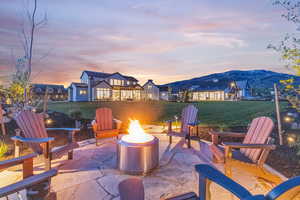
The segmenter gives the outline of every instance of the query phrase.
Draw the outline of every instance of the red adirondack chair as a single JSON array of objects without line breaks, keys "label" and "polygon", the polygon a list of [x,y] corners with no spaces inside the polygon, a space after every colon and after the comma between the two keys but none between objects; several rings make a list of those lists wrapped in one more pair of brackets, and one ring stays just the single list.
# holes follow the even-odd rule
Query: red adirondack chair
[{"label": "red adirondack chair", "polygon": [[[221,132],[217,132],[211,131],[210,134],[211,134],[213,143],[210,148],[216,160],[222,162],[226,160],[232,158],[232,149],[240,149],[239,153],[235,152],[238,159],[243,160],[250,162],[255,163],[260,166],[263,165],[269,153],[273,149],[275,149],[275,145],[270,144],[271,140],[270,135],[274,127],[273,121],[268,117],[260,117],[254,119],[251,124],[246,134],[244,133]],[[242,143],[223,142],[225,149],[225,153],[217,146],[219,137],[245,137]]]},{"label": "red adirondack chair", "polygon": [[116,137],[118,137],[120,130],[122,122],[119,120],[113,118],[112,111],[110,108],[98,108],[96,111],[96,115],[95,119],[92,123],[93,130],[96,140],[96,145],[98,145],[98,140],[105,138]]},{"label": "red adirondack chair", "polygon": [[[62,156],[68,152],[68,159],[73,159],[73,149],[79,146],[78,145],[74,138],[75,133],[81,129],[71,128],[50,128],[46,129],[44,123],[44,119],[43,114],[38,114],[34,112],[30,111],[21,111],[15,119],[20,129],[17,129],[16,136],[11,138],[15,143],[15,157],[20,157],[20,151],[21,143],[27,143],[32,149],[35,153],[44,155],[46,169],[48,170],[51,169],[51,160]],[[50,131],[67,131],[69,134],[68,140],[68,144],[59,147],[51,148],[51,142],[54,141],[54,138],[48,136],[47,130]]]},{"label": "red adirondack chair", "polygon": [[188,146],[190,149],[191,145],[191,141],[190,143],[191,138],[190,136],[192,129],[197,127],[198,123],[197,121],[197,117],[198,109],[193,105],[188,105],[182,110],[181,119],[181,127],[179,132],[174,131],[172,128],[172,122],[175,120],[171,120],[167,121],[168,127],[167,135],[169,136],[169,142],[171,145],[172,141],[172,136],[183,137],[185,137],[188,141]]}]

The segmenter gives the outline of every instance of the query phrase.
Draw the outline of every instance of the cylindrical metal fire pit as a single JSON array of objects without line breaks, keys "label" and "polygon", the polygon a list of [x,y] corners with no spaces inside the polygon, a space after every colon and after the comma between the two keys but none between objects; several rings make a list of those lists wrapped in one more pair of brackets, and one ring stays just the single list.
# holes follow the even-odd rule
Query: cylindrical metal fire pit
[{"label": "cylindrical metal fire pit", "polygon": [[153,140],[143,143],[132,143],[125,141],[121,139],[118,142],[117,161],[119,170],[125,173],[133,175],[145,175],[147,174],[157,167],[159,163],[159,140],[155,137],[153,137]]}]

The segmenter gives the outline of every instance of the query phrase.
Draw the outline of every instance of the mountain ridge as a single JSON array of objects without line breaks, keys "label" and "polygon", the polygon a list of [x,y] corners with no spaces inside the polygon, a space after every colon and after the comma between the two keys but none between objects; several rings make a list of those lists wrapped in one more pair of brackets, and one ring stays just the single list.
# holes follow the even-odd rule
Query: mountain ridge
[{"label": "mountain ridge", "polygon": [[215,81],[229,82],[230,81],[237,81],[248,80],[251,87],[260,88],[272,88],[274,83],[279,83],[280,80],[284,80],[294,78],[296,84],[300,84],[300,78],[299,76],[271,71],[269,70],[258,69],[256,70],[231,70],[219,73],[215,73],[186,80],[177,81],[165,84],[163,86],[168,86],[172,88],[185,89],[195,85],[200,85],[206,82]]}]

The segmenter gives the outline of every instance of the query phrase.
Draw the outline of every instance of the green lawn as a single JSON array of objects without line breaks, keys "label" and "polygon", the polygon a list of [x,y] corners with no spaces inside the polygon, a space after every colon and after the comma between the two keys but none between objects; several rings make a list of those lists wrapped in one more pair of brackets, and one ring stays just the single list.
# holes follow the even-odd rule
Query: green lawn
[{"label": "green lawn", "polygon": [[[130,118],[134,119],[138,119],[143,123],[161,123],[169,119],[173,119],[175,114],[180,116],[182,108],[187,105],[187,103],[165,102],[56,102],[54,103],[49,103],[49,110],[63,112],[69,114],[75,111],[81,111],[84,118],[93,119],[95,115],[95,109],[99,107],[108,107],[112,108],[115,117],[125,122]],[[269,116],[274,118],[275,107],[274,102],[254,101],[242,101],[238,102],[202,102],[192,103],[199,108],[199,112],[198,117],[201,123],[206,125],[229,126],[246,126],[254,117],[263,116]],[[287,108],[287,103],[283,102],[281,106],[282,111]]]}]

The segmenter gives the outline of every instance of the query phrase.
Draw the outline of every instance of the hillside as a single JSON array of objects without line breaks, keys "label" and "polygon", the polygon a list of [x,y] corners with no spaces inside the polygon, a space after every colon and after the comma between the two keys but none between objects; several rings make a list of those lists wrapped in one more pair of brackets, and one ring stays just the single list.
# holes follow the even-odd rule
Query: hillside
[{"label": "hillside", "polygon": [[208,75],[187,80],[178,81],[166,84],[164,85],[174,88],[182,89],[189,88],[192,86],[198,85],[202,85],[209,82],[220,82],[226,83],[233,80],[237,81],[244,80],[248,80],[251,87],[254,88],[272,88],[274,83],[279,83],[280,80],[284,80],[292,78],[296,79],[295,80],[295,84],[300,84],[300,77],[288,74],[280,73],[271,71],[263,70],[252,70],[244,71],[236,70],[232,70],[222,73],[217,73]]}]

